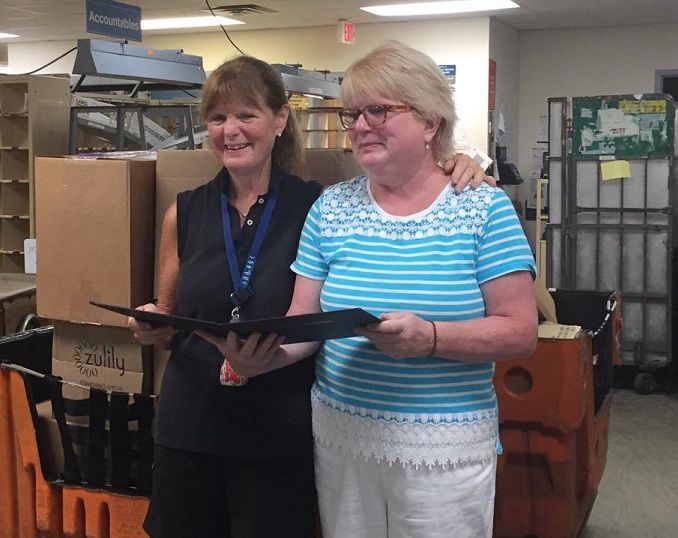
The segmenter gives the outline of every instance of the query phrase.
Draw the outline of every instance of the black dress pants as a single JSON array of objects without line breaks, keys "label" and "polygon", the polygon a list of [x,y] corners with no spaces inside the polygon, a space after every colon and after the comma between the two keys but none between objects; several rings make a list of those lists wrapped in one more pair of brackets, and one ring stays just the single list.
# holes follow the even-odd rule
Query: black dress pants
[{"label": "black dress pants", "polygon": [[312,456],[290,459],[268,460],[244,460],[184,451],[156,445],[154,455],[153,486],[149,510],[143,527],[152,538],[315,538],[317,505]]}]

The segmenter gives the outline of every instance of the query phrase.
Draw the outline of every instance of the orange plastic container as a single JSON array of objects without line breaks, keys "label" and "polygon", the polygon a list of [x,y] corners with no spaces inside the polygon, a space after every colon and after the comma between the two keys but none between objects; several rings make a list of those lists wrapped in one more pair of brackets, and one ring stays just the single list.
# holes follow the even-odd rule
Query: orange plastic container
[{"label": "orange plastic container", "polygon": [[35,537],[42,536],[61,537],[61,497],[59,488],[45,481],[41,469],[33,421],[26,394],[26,388],[23,379],[19,373],[0,370],[0,498],[4,499],[0,504],[0,537]]},{"label": "orange plastic container", "polygon": [[148,498],[122,495],[76,487],[64,486],[62,490],[63,496],[63,537],[84,538],[147,538],[147,534],[143,530],[142,525],[149,503]]},{"label": "orange plastic container", "polygon": [[42,474],[33,419],[28,401],[23,377],[15,372],[0,370],[0,500],[0,538],[127,538],[146,537],[142,524],[149,502],[146,497],[118,495],[113,493],[68,486],[61,487],[47,482]]},{"label": "orange plastic container", "polygon": [[540,340],[534,354],[530,358],[497,363],[495,381],[500,411],[500,427],[503,455],[499,457],[495,510],[495,538],[521,538],[532,535],[542,538],[568,538],[577,536],[585,524],[595,499],[597,488],[605,468],[610,407],[609,394],[605,397],[596,414],[594,403],[591,336],[585,335],[573,340]]}]

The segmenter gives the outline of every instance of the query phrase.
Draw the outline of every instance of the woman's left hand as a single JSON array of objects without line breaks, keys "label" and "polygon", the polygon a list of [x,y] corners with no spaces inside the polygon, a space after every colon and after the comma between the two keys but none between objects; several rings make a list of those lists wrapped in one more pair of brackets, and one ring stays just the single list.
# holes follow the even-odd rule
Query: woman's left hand
[{"label": "woman's left hand", "polygon": [[417,357],[427,356],[433,350],[434,336],[432,324],[410,312],[392,312],[380,315],[381,322],[369,325],[355,330],[356,333],[366,337],[384,353],[394,358]]},{"label": "woman's left hand", "polygon": [[460,193],[467,184],[473,191],[485,181],[492,186],[496,186],[496,182],[492,176],[487,176],[481,166],[468,155],[459,153],[446,160],[443,164],[443,169],[446,174],[450,176],[450,180],[455,189],[455,192]]},{"label": "woman's left hand", "polygon": [[279,337],[275,334],[262,335],[258,333],[251,333],[243,343],[235,332],[229,332],[226,337],[217,336],[206,331],[196,330],[197,335],[216,346],[224,358],[228,359],[234,371],[240,376],[251,377],[269,372],[274,368],[272,364],[275,355],[283,341],[283,337]]}]

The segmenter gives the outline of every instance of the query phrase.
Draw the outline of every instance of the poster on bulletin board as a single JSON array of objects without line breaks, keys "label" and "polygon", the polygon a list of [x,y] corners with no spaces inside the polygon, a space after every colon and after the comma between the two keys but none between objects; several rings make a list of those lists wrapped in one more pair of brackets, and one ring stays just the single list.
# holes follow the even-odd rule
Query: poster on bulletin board
[{"label": "poster on bulletin board", "polygon": [[675,112],[674,100],[669,96],[662,94],[642,94],[640,95],[628,95],[585,97],[573,98],[573,114],[572,151],[575,156],[587,156],[610,155],[617,157],[643,157],[651,155],[673,155]]}]

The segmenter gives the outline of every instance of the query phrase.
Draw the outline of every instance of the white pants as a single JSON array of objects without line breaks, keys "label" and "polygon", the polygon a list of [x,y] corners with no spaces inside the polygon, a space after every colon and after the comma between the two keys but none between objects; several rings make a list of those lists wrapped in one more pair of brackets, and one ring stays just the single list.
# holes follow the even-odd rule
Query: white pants
[{"label": "white pants", "polygon": [[323,534],[323,538],[490,538],[492,533],[496,469],[496,457],[488,462],[471,463],[443,469],[437,466],[433,468],[405,466],[352,457],[315,443],[315,469]]}]

